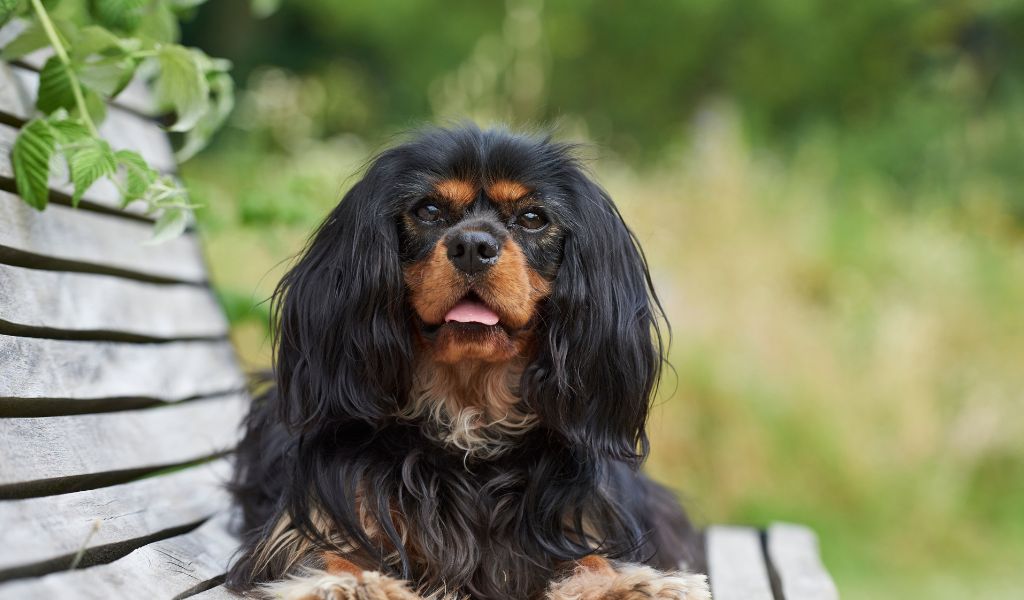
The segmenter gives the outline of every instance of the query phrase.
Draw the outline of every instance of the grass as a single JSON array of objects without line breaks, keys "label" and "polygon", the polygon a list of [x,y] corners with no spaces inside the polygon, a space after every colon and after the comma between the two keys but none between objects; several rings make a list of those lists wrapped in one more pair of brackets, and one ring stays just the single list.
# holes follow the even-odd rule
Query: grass
[{"label": "grass", "polygon": [[[674,333],[670,359],[675,373],[667,373],[651,420],[654,453],[647,468],[681,493],[698,521],[763,524],[779,519],[807,523],[819,532],[824,557],[845,599],[1019,597],[1024,581],[1024,421],[1020,416],[1024,371],[1024,256],[1020,224],[986,183],[964,175],[941,190],[961,202],[937,201],[880,177],[838,177],[836,156],[828,146],[808,146],[781,157],[750,148],[727,115],[659,166],[642,173],[608,160],[594,167],[645,246]],[[367,152],[358,143],[315,143],[294,154],[212,154],[186,168],[186,179],[208,208],[202,216],[213,278],[230,310],[236,344],[249,366],[267,365],[264,299],[317,220],[331,207]]]}]

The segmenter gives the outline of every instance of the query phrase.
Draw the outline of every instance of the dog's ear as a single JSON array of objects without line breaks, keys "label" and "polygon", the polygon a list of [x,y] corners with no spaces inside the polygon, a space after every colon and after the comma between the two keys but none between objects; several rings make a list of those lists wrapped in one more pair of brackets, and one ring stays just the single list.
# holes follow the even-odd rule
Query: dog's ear
[{"label": "dog's ear", "polygon": [[544,426],[561,434],[577,453],[593,452],[634,463],[640,462],[648,450],[645,428],[651,394],[657,385],[662,359],[662,339],[657,318],[662,312],[654,292],[645,258],[635,238],[606,192],[574,167],[567,187],[575,197],[574,220],[564,241],[563,258],[543,313],[544,331],[538,358],[523,375],[524,395]]},{"label": "dog's ear", "polygon": [[326,424],[356,420],[372,424],[394,411],[410,385],[411,351],[400,259],[398,230],[390,208],[394,194],[390,163],[386,155],[376,160],[362,180],[356,183],[318,229],[297,264],[284,276],[274,295],[276,377],[280,417],[291,427],[304,428],[312,423]]}]

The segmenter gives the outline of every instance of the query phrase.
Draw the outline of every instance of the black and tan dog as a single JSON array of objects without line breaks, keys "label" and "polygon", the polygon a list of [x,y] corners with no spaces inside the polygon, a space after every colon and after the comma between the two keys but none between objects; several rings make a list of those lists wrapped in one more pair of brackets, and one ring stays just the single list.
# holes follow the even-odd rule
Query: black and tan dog
[{"label": "black and tan dog", "polygon": [[647,452],[645,421],[662,362],[659,309],[642,252],[608,195],[587,177],[569,147],[543,138],[467,127],[427,130],[411,141],[382,153],[316,232],[300,260],[283,279],[274,298],[276,363],[273,388],[254,405],[238,455],[234,491],[244,515],[244,547],[229,574],[229,586],[273,597],[377,600],[424,597],[529,600],[536,598],[599,600],[645,598],[701,600],[709,598],[705,577],[677,570],[700,565],[693,530],[671,494],[637,472]]}]

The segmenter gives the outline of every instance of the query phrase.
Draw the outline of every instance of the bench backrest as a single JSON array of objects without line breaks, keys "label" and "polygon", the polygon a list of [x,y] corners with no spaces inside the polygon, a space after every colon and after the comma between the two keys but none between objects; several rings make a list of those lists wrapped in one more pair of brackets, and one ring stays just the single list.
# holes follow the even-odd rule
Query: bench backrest
[{"label": "bench backrest", "polygon": [[[120,210],[115,187],[105,183],[94,185],[77,210],[70,207],[69,185],[56,178],[51,181],[51,206],[39,213],[18,198],[8,154],[19,127],[32,117],[39,63],[30,59],[21,64],[0,64],[0,541],[0,598],[118,597],[183,598],[219,584],[236,541],[225,530],[229,498],[222,485],[231,471],[225,455],[237,441],[239,422],[247,406],[243,379],[227,336],[227,322],[209,286],[198,237],[193,231],[164,244],[146,245],[154,224],[135,209]],[[132,88],[111,105],[101,131],[114,148],[140,151],[156,168],[171,174],[177,168],[167,137],[155,120],[146,115],[148,104],[144,90]]]}]

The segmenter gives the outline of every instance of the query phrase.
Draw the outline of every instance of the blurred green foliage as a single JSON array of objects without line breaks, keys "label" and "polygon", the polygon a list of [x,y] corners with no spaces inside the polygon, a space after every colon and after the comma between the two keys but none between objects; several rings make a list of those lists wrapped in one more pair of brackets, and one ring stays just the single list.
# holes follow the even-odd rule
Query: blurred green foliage
[{"label": "blurred green foliage", "polygon": [[[1005,0],[937,2],[925,0],[866,0],[846,5],[817,0],[751,3],[738,0],[643,3],[585,0],[500,3],[432,0],[361,2],[301,0],[285,3],[271,19],[251,19],[244,0],[221,0],[185,30],[189,41],[234,61],[240,78],[272,64],[305,79],[304,95],[321,95],[310,113],[317,136],[354,133],[375,138],[436,117],[479,116],[522,124],[570,121],[569,129],[584,128],[590,139],[638,164],[647,164],[692,131],[693,118],[710,98],[725,97],[738,104],[748,131],[759,142],[790,146],[807,135],[831,135],[841,151],[840,168],[859,176],[867,171],[901,185],[925,186],[941,196],[950,179],[965,171],[1020,185],[1019,150],[1024,142],[1021,109],[1024,58],[1024,4]],[[1007,193],[1008,199],[1024,214],[1019,194]]]},{"label": "blurred green foliage", "polygon": [[269,364],[265,299],[307,236],[375,151],[420,122],[464,118],[524,126],[553,124],[562,138],[594,142],[595,169],[644,245],[674,329],[673,366],[651,421],[654,449],[649,470],[682,492],[698,521],[762,524],[780,518],[809,523],[821,534],[824,556],[846,599],[1017,598],[1024,587],[1024,424],[1020,391],[1024,386],[1024,169],[1020,168],[1024,131],[1024,3],[1004,1],[867,0],[843,4],[820,0],[651,2],[509,0],[504,3],[440,1],[291,0],[266,19],[250,18],[246,0],[220,0],[205,5],[183,31],[187,42],[232,60],[242,89],[234,118],[212,149],[184,165],[184,177],[205,209],[199,212],[214,281],[229,310],[236,346],[252,367]]}]

